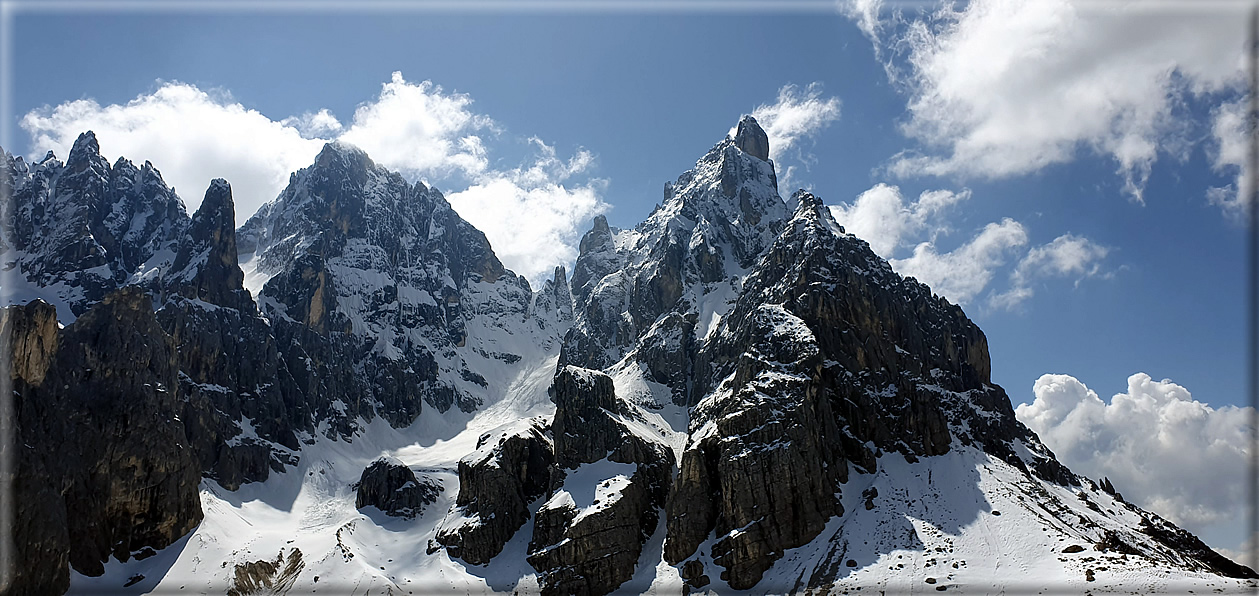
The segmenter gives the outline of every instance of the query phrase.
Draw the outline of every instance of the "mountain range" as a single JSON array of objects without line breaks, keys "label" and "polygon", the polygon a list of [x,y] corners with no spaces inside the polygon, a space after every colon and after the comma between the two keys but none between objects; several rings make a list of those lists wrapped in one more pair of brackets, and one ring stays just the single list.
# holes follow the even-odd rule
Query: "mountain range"
[{"label": "mountain range", "polygon": [[213,179],[192,216],[153,165],[103,159],[95,135],[83,133],[63,162],[50,153],[36,164],[5,153],[0,180],[0,328],[11,398],[3,480],[13,506],[11,567],[4,593],[114,592],[351,593],[509,592],[554,594],[663,593],[828,593],[938,591],[1244,591],[1255,587],[1256,572],[1216,553],[1193,535],[1125,500],[1109,480],[1076,476],[1016,418],[1005,390],[992,383],[988,341],[961,308],[893,269],[835,220],[820,198],[805,190],[781,198],[767,134],[748,116],[672,183],[647,219],[632,229],[615,229],[600,215],[583,238],[571,274],[562,266],[539,289],[502,265],[484,234],[460,217],[441,192],[377,165],[359,148],[334,141],[238,229],[230,183]]}]

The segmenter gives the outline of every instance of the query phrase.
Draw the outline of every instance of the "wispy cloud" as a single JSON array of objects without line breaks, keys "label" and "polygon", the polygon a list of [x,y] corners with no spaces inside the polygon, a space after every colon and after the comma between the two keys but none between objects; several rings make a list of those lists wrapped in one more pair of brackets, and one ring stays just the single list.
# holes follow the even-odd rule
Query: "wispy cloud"
[{"label": "wispy cloud", "polygon": [[1213,168],[1217,173],[1234,175],[1232,183],[1221,187],[1212,187],[1207,190],[1207,197],[1210,202],[1219,206],[1228,214],[1239,221],[1243,220],[1248,204],[1244,193],[1253,173],[1248,165],[1247,155],[1250,143],[1253,142],[1253,131],[1248,131],[1245,117],[1249,98],[1244,97],[1237,101],[1220,105],[1212,113],[1212,144],[1210,148]]},{"label": "wispy cloud", "polygon": [[922,193],[918,199],[907,204],[898,187],[885,184],[878,184],[857,197],[853,203],[830,206],[833,215],[849,232],[867,241],[875,253],[886,259],[892,258],[896,250],[907,240],[925,231],[934,239],[941,234],[949,232],[942,214],[946,209],[968,199],[971,191],[930,190]]},{"label": "wispy cloud", "polygon": [[[1110,250],[1084,237],[1065,233],[1047,244],[1029,248],[1029,233],[1022,223],[1009,218],[987,224],[972,237],[952,250],[941,252],[939,240],[955,232],[950,222],[950,210],[971,198],[971,190],[953,191],[941,189],[924,191],[916,200],[908,201],[898,187],[881,183],[860,194],[851,204],[843,203],[829,207],[835,218],[849,232],[866,241],[874,252],[887,260],[897,272],[928,284],[933,291],[961,305],[970,302],[987,292],[989,308],[1012,309],[1034,295],[1034,283],[1043,279],[1073,277],[1077,280],[1102,274],[1102,261]],[[997,290],[992,288],[996,276],[1016,261],[1007,289]],[[912,248],[911,255],[897,257]]]},{"label": "wispy cloud", "polygon": [[1103,275],[1101,262],[1110,250],[1086,238],[1065,233],[1047,244],[1033,248],[1020,261],[1010,277],[1010,289],[990,297],[990,305],[999,308],[1012,309],[1034,294],[1033,284],[1037,279],[1075,277],[1077,285],[1082,278]]},{"label": "wispy cloud", "polygon": [[[815,162],[815,158],[801,147],[803,141],[815,139],[820,132],[840,117],[841,105],[839,97],[823,97],[821,85],[815,82],[802,89],[795,85],[789,84],[780,88],[775,103],[758,105],[752,113],[766,133],[770,147],[770,157],[778,167],[780,194],[787,197],[793,189],[792,185],[798,164],[807,168]],[[736,130],[732,128],[729,134],[733,136]]]},{"label": "wispy cloud", "polygon": [[968,303],[987,287],[997,269],[1006,263],[1011,256],[1028,243],[1028,235],[1022,224],[1006,217],[1000,222],[989,223],[973,238],[955,250],[945,253],[939,253],[934,242],[922,242],[915,247],[911,256],[903,259],[893,259],[889,262],[900,274],[914,277],[930,286],[933,291],[959,303]]},{"label": "wispy cloud", "polygon": [[453,207],[471,223],[483,231],[491,241],[498,256],[518,273],[536,281],[546,278],[556,264],[571,262],[577,255],[576,248],[587,221],[607,208],[600,198],[606,181],[594,178],[578,185],[565,186],[566,181],[585,172],[593,165],[593,155],[583,150],[567,160],[558,159],[555,148],[534,137],[530,142],[538,149],[534,161],[526,167],[481,175],[471,187],[447,196]]}]

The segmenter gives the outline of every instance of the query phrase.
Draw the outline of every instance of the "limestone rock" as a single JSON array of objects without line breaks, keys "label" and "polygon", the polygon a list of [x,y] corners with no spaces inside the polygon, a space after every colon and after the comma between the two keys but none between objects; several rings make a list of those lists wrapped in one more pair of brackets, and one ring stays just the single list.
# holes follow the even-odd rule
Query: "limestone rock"
[{"label": "limestone rock", "polygon": [[[550,499],[538,510],[528,560],[539,573],[543,594],[607,594],[632,577],[644,543],[656,529],[675,464],[672,449],[632,431],[622,417],[632,415],[630,408],[616,397],[612,379],[602,372],[564,365],[554,377],[553,396],[557,408],[552,430],[555,442],[556,464],[550,485]],[[593,503],[580,503],[580,511],[572,495],[589,493],[591,483],[595,484]]]},{"label": "limestone rock", "polygon": [[[125,561],[141,548],[163,549],[199,524],[202,515],[198,493],[199,469],[179,420],[180,404],[172,340],[158,325],[149,296],[137,288],[127,287],[110,294],[62,331],[43,381],[12,375],[17,436],[16,521],[14,539],[20,550],[15,591],[65,591],[69,566],[86,575],[100,575],[109,556]],[[28,332],[14,343],[31,345],[30,335],[49,325],[50,306],[37,303],[5,309],[5,325]],[[19,363],[12,372],[37,370],[29,363]]]},{"label": "limestone rock", "polygon": [[216,179],[211,182],[189,228],[189,238],[180,248],[165,282],[174,286],[174,291],[190,299],[198,299],[213,304],[233,308],[251,310],[255,308],[253,301],[243,287],[243,273],[238,264],[235,228],[235,214],[231,188],[226,180]]},{"label": "limestone rock", "polygon": [[644,476],[636,473],[627,480],[624,476],[601,480],[600,487],[614,489],[605,493],[596,488],[595,502],[578,513],[569,503],[543,505],[537,514],[534,538],[530,545],[529,562],[538,571],[542,594],[549,596],[571,594],[601,595],[610,593],[631,577],[641,554],[642,544],[654,530],[656,518],[645,519],[646,512],[655,510],[651,498],[649,483]]}]

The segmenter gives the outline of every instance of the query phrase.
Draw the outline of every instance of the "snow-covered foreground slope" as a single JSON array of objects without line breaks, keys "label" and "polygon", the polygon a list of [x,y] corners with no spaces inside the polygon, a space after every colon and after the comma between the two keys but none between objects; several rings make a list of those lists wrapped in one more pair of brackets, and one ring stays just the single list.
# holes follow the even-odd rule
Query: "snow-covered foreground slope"
[{"label": "snow-covered foreground slope", "polygon": [[[72,576],[71,592],[152,593],[222,593],[235,584],[237,566],[283,557],[286,564],[295,550],[300,550],[300,568],[277,585],[279,593],[382,594],[470,594],[494,592],[536,593],[536,573],[524,559],[533,523],[530,519],[489,565],[474,566],[452,558],[430,542],[458,493],[455,462],[472,449],[478,437],[503,421],[554,412],[545,392],[553,359],[522,375],[499,407],[462,419],[458,412],[427,412],[411,427],[394,430],[379,419],[354,443],[325,439],[305,448],[301,465],[231,493],[207,479],[200,490],[206,518],[192,534],[148,559],[123,563],[111,561],[101,577]],[[908,463],[900,454],[884,454],[873,474],[853,474],[842,487],[844,514],[830,520],[821,535],[807,545],[787,551],[752,590],[735,591],[718,578],[697,593],[732,594],[774,594],[806,591],[819,570],[834,582],[832,593],[932,593],[938,591],[969,594],[1152,593],[1247,593],[1256,589],[1256,582],[1188,571],[1145,557],[1093,549],[1106,529],[1122,529],[1116,518],[1135,526],[1140,518],[1128,505],[1103,492],[1086,489],[1083,499],[1069,489],[1036,479],[976,449],[958,446],[947,454]],[[440,480],[446,490],[415,519],[391,518],[374,509],[355,510],[353,488],[365,466],[383,454],[394,455],[418,473]],[[644,547],[635,576],[617,592],[679,594],[684,589],[677,568],[663,561],[664,521]],[[570,476],[564,491],[587,507],[603,481],[626,465],[603,461],[589,464]],[[712,538],[700,546],[701,560],[711,568]],[[530,507],[533,513],[549,498],[540,496]]]}]

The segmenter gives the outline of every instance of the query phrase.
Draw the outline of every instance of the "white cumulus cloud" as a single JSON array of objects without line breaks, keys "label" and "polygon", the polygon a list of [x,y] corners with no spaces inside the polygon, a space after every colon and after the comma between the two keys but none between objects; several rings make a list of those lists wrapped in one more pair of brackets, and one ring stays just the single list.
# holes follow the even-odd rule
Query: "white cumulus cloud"
[{"label": "white cumulus cloud", "polygon": [[957,303],[967,303],[985,289],[993,277],[995,270],[1006,263],[1011,254],[1028,243],[1027,231],[1020,223],[1009,218],[1005,218],[1000,222],[989,223],[973,238],[955,250],[945,253],[939,253],[934,242],[922,242],[915,247],[909,258],[889,260],[894,269],[903,275],[914,277],[930,286],[935,293],[942,295]]},{"label": "white cumulus cloud", "polygon": [[112,161],[121,156],[137,162],[152,161],[193,211],[198,206],[211,179],[218,177],[228,178],[232,183],[238,222],[242,222],[263,203],[274,198],[285,185],[291,172],[312,162],[325,141],[304,137],[296,126],[277,121],[233,101],[224,94],[212,95],[190,84],[167,81],[150,94],[144,94],[124,104],[100,105],[92,99],[81,99],[28,112],[19,123],[30,134],[33,153],[38,156],[51,149],[64,160],[78,135],[87,130],[95,131],[103,155]]},{"label": "white cumulus cloud", "polygon": [[1203,135],[1183,118],[1186,101],[1212,102],[1237,94],[1243,86],[1246,3],[1194,7],[1193,3],[1086,2],[1081,0],[973,0],[960,6],[953,3],[920,18],[906,19],[901,11],[879,16],[881,1],[851,0],[841,6],[875,42],[893,81],[905,90],[910,100],[903,132],[923,147],[894,157],[889,170],[904,177],[923,174],[991,178],[1022,175],[1090,153],[1112,159],[1129,195],[1139,202],[1152,167],[1161,157],[1183,159]]},{"label": "white cumulus cloud", "polygon": [[547,279],[555,265],[572,262],[577,255],[576,247],[584,230],[583,226],[589,219],[605,210],[606,206],[599,197],[604,181],[596,179],[570,188],[564,185],[565,181],[589,168],[594,157],[588,152],[580,151],[567,161],[558,159],[555,149],[534,137],[531,141],[540,152],[530,166],[485,175],[467,189],[448,195],[448,199],[458,212],[490,238],[497,255],[517,272],[535,281]]},{"label": "white cumulus cloud", "polygon": [[490,118],[471,112],[472,99],[464,94],[448,94],[427,80],[417,84],[405,81],[401,72],[394,72],[390,82],[384,83],[377,100],[360,106],[355,112],[352,124],[340,135],[339,140],[353,144],[363,149],[379,164],[399,171],[413,179],[421,176],[442,177],[458,174],[474,177],[486,172],[488,165],[487,150],[478,131],[492,129],[495,125]]},{"label": "white cumulus cloud", "polygon": [[1237,554],[1242,546],[1247,505],[1246,472],[1250,459],[1253,408],[1226,406],[1215,408],[1194,399],[1187,389],[1169,380],[1155,381],[1145,372],[1129,376],[1125,393],[1116,394],[1107,402],[1074,377],[1057,374],[1042,375],[1033,386],[1034,402],[1016,407],[1016,417],[1034,431],[1062,462],[1075,472],[1096,479],[1107,476],[1126,499],[1163,516],[1195,534],[1230,533],[1236,536],[1234,544],[1219,544]]},{"label": "white cumulus cloud", "polygon": [[[987,224],[970,239],[951,251],[940,252],[938,240],[954,231],[949,223],[949,209],[971,198],[971,190],[953,191],[941,189],[923,191],[916,200],[908,201],[897,186],[880,183],[859,195],[851,204],[844,203],[829,206],[834,217],[847,231],[866,241],[874,252],[888,261],[897,272],[928,284],[933,291],[956,303],[966,304],[989,289],[988,306],[1010,309],[1034,295],[1033,282],[1048,278],[1076,277],[1077,282],[1086,277],[1102,275],[1101,262],[1110,250],[1084,237],[1065,233],[1047,244],[1028,249],[1029,235],[1023,224],[1009,218]],[[1003,291],[989,290],[992,279],[1011,262],[1018,263],[1009,276],[1009,287]],[[912,248],[910,256],[897,257]]]},{"label": "white cumulus cloud", "polygon": [[917,200],[907,204],[898,187],[880,183],[863,193],[851,204],[830,205],[833,216],[850,232],[867,241],[875,253],[886,259],[892,258],[896,249],[901,246],[907,237],[929,229],[932,238],[949,230],[940,214],[947,208],[969,198],[970,190],[956,192],[945,190],[932,190],[923,192]]},{"label": "white cumulus cloud", "polygon": [[107,159],[125,156],[134,161],[151,160],[193,211],[198,205],[211,178],[222,177],[232,181],[238,224],[246,220],[261,204],[278,196],[293,171],[310,165],[325,142],[337,140],[360,146],[380,165],[402,172],[409,180],[425,179],[445,187],[454,209],[485,233],[504,264],[535,281],[575,255],[579,234],[575,231],[608,207],[600,198],[605,181],[573,178],[587,174],[594,157],[583,149],[567,160],[558,159],[554,148],[535,138],[538,154],[531,162],[509,170],[490,167],[492,143],[503,135],[501,128],[490,117],[474,112],[471,96],[448,92],[428,81],[413,84],[396,71],[374,99],[359,106],[347,125],[326,109],[275,119],[242,105],[223,92],[208,92],[186,83],[167,82],[127,103],[102,106],[89,98],[34,110],[21,118],[21,126],[30,134],[32,154],[39,156],[51,149],[64,158],[79,133],[93,129]]}]

